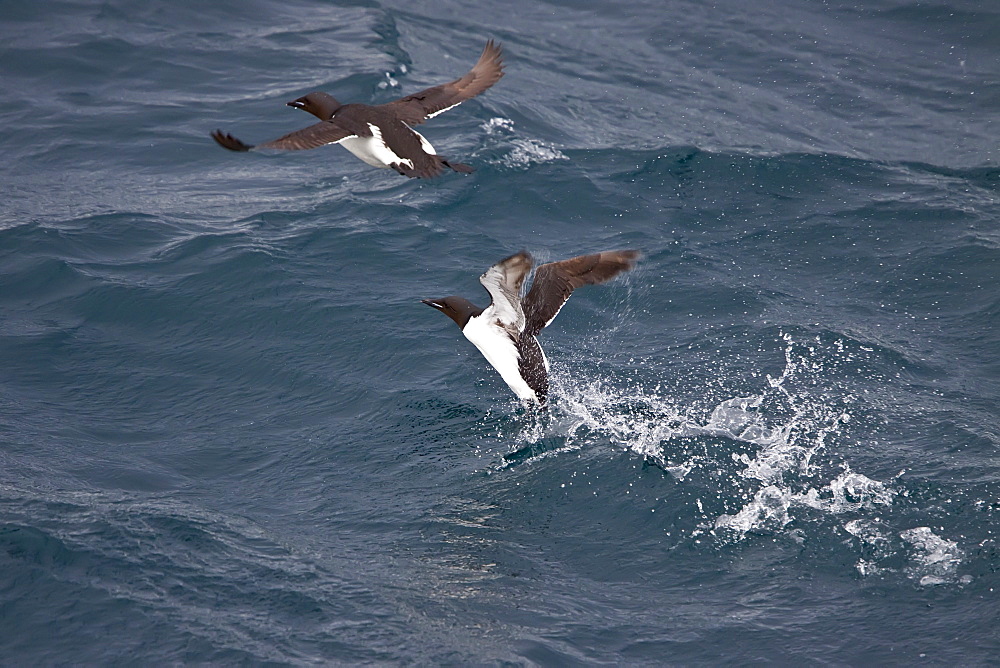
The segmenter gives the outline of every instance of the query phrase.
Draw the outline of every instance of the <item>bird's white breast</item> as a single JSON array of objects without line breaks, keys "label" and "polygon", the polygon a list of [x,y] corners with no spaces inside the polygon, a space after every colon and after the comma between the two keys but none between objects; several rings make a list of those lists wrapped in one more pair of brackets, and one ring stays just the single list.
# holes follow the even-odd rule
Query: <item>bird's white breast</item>
[{"label": "bird's white breast", "polygon": [[492,309],[488,309],[478,317],[471,318],[462,331],[466,338],[476,346],[488,361],[500,374],[503,379],[519,398],[538,402],[536,392],[530,388],[522,377],[519,368],[519,354],[513,342],[505,330],[495,324],[495,318],[489,316]]},{"label": "bird's white breast", "polygon": [[[365,163],[375,167],[386,168],[393,164],[401,164],[413,169],[413,161],[399,156],[387,145],[378,126],[370,123],[368,125],[373,135],[369,137],[352,136],[339,141],[340,144]],[[417,132],[413,131],[418,137],[425,151],[433,154],[434,150],[429,141]]]}]

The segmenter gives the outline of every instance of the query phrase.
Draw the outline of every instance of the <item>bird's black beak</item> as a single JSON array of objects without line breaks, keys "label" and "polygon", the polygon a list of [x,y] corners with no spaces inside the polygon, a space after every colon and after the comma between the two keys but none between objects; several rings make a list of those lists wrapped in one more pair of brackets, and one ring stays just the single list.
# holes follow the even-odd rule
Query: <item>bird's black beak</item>
[{"label": "bird's black beak", "polygon": [[285,104],[288,106],[295,108],[300,109],[304,108],[304,103],[298,100],[297,100],[289,102]]},{"label": "bird's black beak", "polygon": [[422,303],[440,310],[444,308],[444,306],[438,302],[432,299],[424,299],[420,301]]}]

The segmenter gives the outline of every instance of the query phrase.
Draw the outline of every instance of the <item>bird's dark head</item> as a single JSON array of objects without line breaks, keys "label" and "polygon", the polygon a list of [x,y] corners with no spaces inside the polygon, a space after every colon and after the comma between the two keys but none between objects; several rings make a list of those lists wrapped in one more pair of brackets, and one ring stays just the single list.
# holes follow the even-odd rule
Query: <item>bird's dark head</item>
[{"label": "bird's dark head", "polygon": [[323,121],[330,120],[342,105],[332,96],[324,92],[315,91],[308,94],[293,101],[287,103],[287,105],[310,113]]},{"label": "bird's dark head", "polygon": [[461,297],[455,296],[450,296],[439,299],[427,299],[421,300],[423,303],[436,309],[449,316],[460,328],[464,329],[469,319],[482,313],[484,309],[478,307],[469,301]]}]

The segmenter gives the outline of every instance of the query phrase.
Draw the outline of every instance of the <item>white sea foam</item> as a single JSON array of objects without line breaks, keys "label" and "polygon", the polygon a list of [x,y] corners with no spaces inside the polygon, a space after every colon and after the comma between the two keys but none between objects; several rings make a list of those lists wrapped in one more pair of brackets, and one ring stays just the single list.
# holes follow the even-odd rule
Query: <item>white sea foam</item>
[{"label": "white sea foam", "polygon": [[956,542],[945,539],[937,535],[929,527],[917,527],[903,531],[899,534],[901,538],[912,546],[911,561],[905,572],[912,578],[919,581],[922,586],[952,583],[956,581],[966,582],[971,581],[971,577],[958,578],[957,571],[964,557],[964,553]]},{"label": "white sea foam", "polygon": [[[379,90],[385,90],[391,88],[400,88],[399,80],[395,79],[392,72],[384,72],[385,79],[381,81],[376,85]],[[401,72],[405,73],[406,70],[405,65],[401,67]]]},{"label": "white sea foam", "polygon": [[864,576],[891,573],[900,571],[923,586],[960,583],[965,585],[973,580],[972,575],[959,575],[959,569],[965,557],[965,553],[956,542],[940,537],[928,527],[917,527],[896,532],[881,522],[875,520],[857,519],[844,524],[845,530],[856,538],[865,552],[865,556],[857,561],[856,568]]},{"label": "white sea foam", "polygon": [[495,117],[481,125],[492,141],[502,140],[503,144],[509,148],[509,152],[493,162],[512,169],[524,169],[534,164],[543,163],[559,160],[565,160],[569,158],[553,145],[534,139],[525,139],[517,136],[514,127],[514,123],[509,118]]},{"label": "white sea foam", "polygon": [[873,508],[877,505],[890,505],[896,492],[879,482],[847,470],[828,484],[817,487],[810,487],[803,492],[797,492],[775,485],[768,485],[757,492],[752,500],[734,515],[723,514],[716,519],[715,528],[734,530],[741,536],[751,531],[764,529],[778,530],[790,522],[789,509],[796,506],[807,507],[833,514],[838,514]]}]

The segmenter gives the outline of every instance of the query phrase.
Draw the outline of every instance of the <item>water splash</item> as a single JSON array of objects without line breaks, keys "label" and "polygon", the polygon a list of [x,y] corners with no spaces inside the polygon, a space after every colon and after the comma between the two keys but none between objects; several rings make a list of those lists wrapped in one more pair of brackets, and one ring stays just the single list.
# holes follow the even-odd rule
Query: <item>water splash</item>
[{"label": "water splash", "polygon": [[[392,72],[384,72],[383,74],[385,78],[376,85],[377,90],[386,90],[390,88],[399,88],[401,83],[394,77]],[[405,73],[405,65],[400,71]]]},{"label": "water splash", "polygon": [[889,514],[902,491],[895,478],[885,483],[855,471],[842,453],[858,445],[858,436],[850,434],[855,412],[863,412],[852,393],[839,387],[830,370],[846,358],[842,341],[827,346],[810,339],[807,343],[783,333],[785,365],[779,376],[769,376],[758,393],[707,402],[709,407],[681,404],[661,386],[623,388],[599,379],[580,384],[556,377],[556,397],[547,419],[528,421],[517,441],[516,456],[505,459],[505,466],[608,442],[634,453],[673,476],[680,484],[695,476],[710,483],[716,500],[702,503],[703,491],[696,502],[703,519],[690,535],[713,538],[720,545],[732,544],[758,534],[787,534],[800,543],[819,532],[841,536],[843,529],[854,538],[853,547],[858,553],[857,570],[863,575],[902,571],[923,585],[966,581],[957,574],[965,554],[959,545],[924,528],[888,529],[880,515]]},{"label": "water splash", "polygon": [[753,499],[736,513],[720,515],[715,522],[715,529],[729,530],[737,538],[743,538],[752,531],[777,530],[792,522],[789,510],[797,506],[810,508],[832,514],[838,514],[872,509],[879,505],[889,506],[896,492],[882,483],[848,470],[827,484],[808,488],[803,492],[797,492],[792,489],[773,484],[758,490]]},{"label": "water splash", "polygon": [[972,576],[958,574],[966,555],[956,542],[937,536],[930,527],[921,526],[897,532],[878,520],[857,519],[846,523],[844,529],[860,543],[863,555],[856,564],[857,571],[864,576],[901,572],[922,586],[949,584],[967,584],[973,580]]},{"label": "water splash", "polygon": [[552,145],[533,139],[524,139],[516,136],[513,120],[500,117],[495,117],[481,125],[493,142],[500,140],[509,147],[509,152],[493,162],[507,168],[524,170],[534,164],[550,162],[557,160],[568,160],[567,156]]}]

